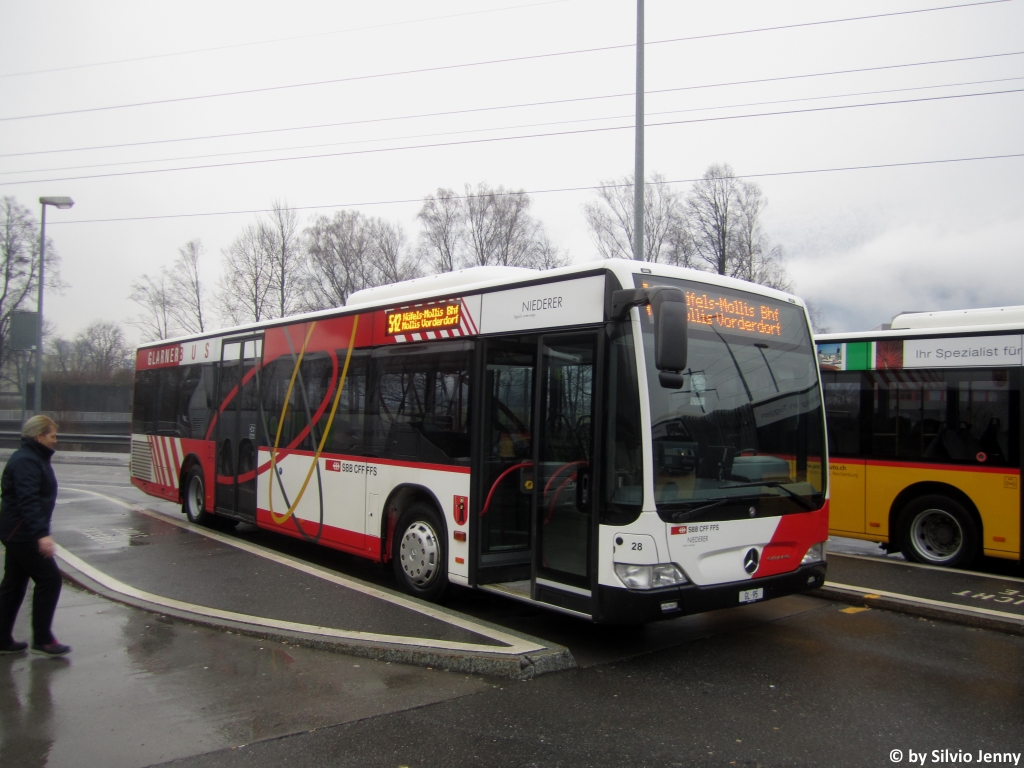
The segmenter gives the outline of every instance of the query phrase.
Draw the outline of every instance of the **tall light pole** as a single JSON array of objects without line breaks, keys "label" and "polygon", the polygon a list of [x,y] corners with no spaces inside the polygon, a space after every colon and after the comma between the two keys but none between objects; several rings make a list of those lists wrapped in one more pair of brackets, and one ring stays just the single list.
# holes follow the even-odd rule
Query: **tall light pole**
[{"label": "tall light pole", "polygon": [[43,309],[45,252],[46,241],[45,230],[47,205],[62,209],[69,209],[75,204],[71,197],[40,197],[39,202],[41,206],[41,224],[38,287],[37,311],[38,315],[38,331],[37,340],[34,403],[34,414],[39,414],[42,409],[43,331]]},{"label": "tall light pole", "polygon": [[644,191],[645,187],[644,164],[644,0],[637,0],[636,84],[635,148],[634,191],[634,229],[633,246],[634,260],[644,260]]}]

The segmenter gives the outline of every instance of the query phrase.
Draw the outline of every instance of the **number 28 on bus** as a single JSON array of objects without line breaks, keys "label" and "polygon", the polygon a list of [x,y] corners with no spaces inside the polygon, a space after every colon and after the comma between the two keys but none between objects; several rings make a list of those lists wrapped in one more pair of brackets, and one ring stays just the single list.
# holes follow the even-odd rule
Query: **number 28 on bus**
[{"label": "number 28 on bus", "polygon": [[828,518],[827,457],[820,381],[805,306],[794,296],[732,279],[668,266],[609,261],[547,272],[485,267],[360,291],[344,307],[141,347],[136,354],[131,481],[148,494],[179,502],[191,522],[202,524],[215,517],[249,524],[391,565],[398,585],[412,595],[435,601],[452,585],[480,589],[603,623],[653,621],[816,589],[824,582]]}]

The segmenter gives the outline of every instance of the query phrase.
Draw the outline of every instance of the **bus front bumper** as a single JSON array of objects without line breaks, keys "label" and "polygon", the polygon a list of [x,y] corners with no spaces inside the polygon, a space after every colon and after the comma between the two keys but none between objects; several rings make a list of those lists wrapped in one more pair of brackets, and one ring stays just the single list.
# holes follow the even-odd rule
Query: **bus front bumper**
[{"label": "bus front bumper", "polygon": [[[642,624],[686,615],[759,602],[787,595],[807,592],[821,587],[825,582],[826,564],[822,562],[802,566],[789,573],[730,583],[703,586],[691,584],[648,591],[611,587],[600,584],[595,621],[601,623],[620,624]],[[752,590],[761,590],[760,596],[751,595]]]}]

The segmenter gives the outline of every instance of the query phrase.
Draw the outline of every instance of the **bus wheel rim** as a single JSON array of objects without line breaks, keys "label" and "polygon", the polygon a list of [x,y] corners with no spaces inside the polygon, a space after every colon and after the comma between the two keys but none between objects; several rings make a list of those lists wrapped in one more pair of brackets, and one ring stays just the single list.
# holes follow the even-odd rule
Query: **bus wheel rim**
[{"label": "bus wheel rim", "polygon": [[929,509],[921,512],[914,518],[911,528],[911,534],[915,550],[925,559],[937,563],[947,562],[955,558],[962,550],[964,537],[962,527],[955,517],[945,510],[937,509]]},{"label": "bus wheel rim", "polygon": [[400,543],[400,560],[403,571],[410,582],[418,587],[422,588],[430,584],[437,575],[440,556],[440,549],[436,534],[430,525],[419,519],[407,527],[402,536]]},{"label": "bus wheel rim", "polygon": [[203,491],[202,482],[199,477],[193,477],[188,488],[188,497],[189,511],[192,517],[198,517],[203,508]]}]

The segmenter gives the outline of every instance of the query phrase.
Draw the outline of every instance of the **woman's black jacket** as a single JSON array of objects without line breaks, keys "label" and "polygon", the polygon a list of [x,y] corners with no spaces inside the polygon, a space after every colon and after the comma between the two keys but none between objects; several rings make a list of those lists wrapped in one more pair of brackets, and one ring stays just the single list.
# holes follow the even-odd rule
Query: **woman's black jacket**
[{"label": "woman's black jacket", "polygon": [[22,438],[22,445],[9,459],[0,478],[0,542],[25,542],[35,541],[50,535],[50,522],[57,495],[58,484],[49,460],[55,452],[33,438]]}]

